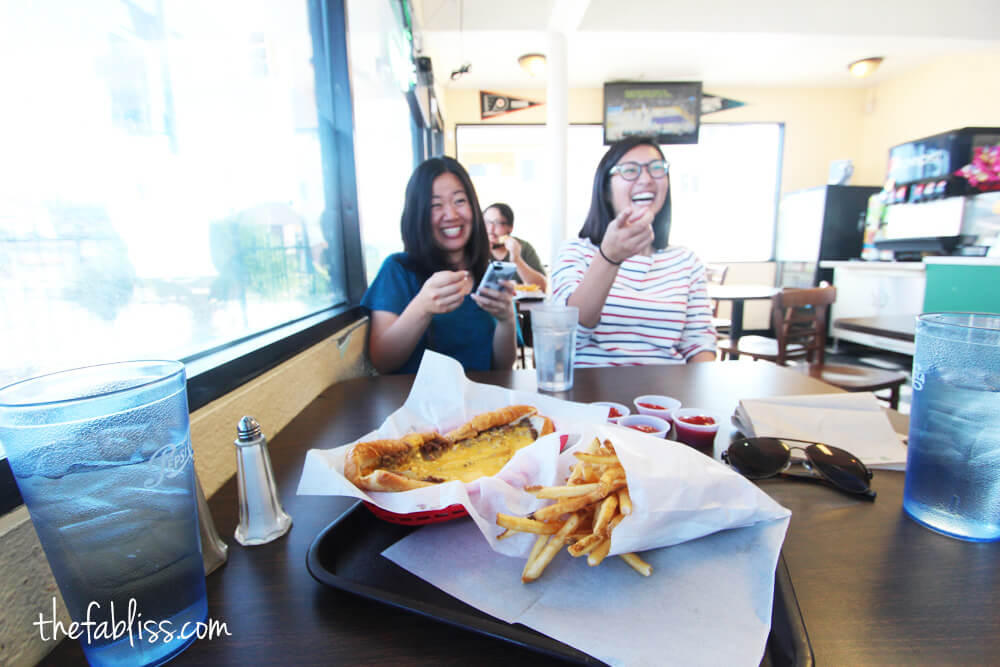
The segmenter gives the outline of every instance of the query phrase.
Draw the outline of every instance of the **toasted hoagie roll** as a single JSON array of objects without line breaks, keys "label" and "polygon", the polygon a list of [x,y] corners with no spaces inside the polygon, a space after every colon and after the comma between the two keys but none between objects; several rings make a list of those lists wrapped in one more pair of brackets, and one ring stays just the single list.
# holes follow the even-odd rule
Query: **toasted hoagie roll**
[{"label": "toasted hoagie roll", "polygon": [[515,405],[478,415],[465,424],[443,435],[434,432],[409,434],[400,438],[358,443],[350,451],[345,462],[344,476],[360,489],[371,491],[404,491],[454,480],[466,482],[496,474],[518,450],[532,443],[538,438],[555,430],[550,418],[538,415],[536,408],[526,405]]}]

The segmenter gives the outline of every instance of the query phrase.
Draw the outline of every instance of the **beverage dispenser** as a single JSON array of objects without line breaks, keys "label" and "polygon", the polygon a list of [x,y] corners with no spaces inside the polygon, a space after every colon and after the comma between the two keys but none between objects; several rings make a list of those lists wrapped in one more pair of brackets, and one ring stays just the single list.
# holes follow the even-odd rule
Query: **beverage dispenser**
[{"label": "beverage dispenser", "polygon": [[967,127],[901,144],[890,149],[886,188],[882,191],[885,207],[884,224],[874,245],[881,251],[891,251],[896,259],[920,259],[923,255],[933,254],[982,256],[986,254],[995,239],[983,225],[982,212],[993,208],[976,205],[975,199],[990,190],[1000,190],[1000,168],[995,175],[997,182],[970,177],[969,165],[982,163],[983,158],[996,154],[1000,139],[1000,128]]}]

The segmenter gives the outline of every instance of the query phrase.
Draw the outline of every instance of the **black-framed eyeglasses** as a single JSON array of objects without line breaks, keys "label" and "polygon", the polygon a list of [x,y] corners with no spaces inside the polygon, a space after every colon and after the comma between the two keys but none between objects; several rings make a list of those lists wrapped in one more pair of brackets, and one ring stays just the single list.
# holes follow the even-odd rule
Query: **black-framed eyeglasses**
[{"label": "black-framed eyeglasses", "polygon": [[[780,475],[802,480],[824,482],[842,491],[874,500],[876,493],[871,487],[872,471],[850,452],[830,445],[788,438],[766,437],[750,437],[734,440],[722,455],[722,460],[749,479],[763,479]],[[798,450],[804,453],[806,459],[801,462],[804,468],[818,476],[789,474],[785,472],[792,464],[792,450]],[[807,446],[789,446],[787,442],[800,443]]]},{"label": "black-framed eyeglasses", "polygon": [[630,161],[621,163],[613,167],[609,171],[609,175],[613,175],[617,174],[627,181],[634,181],[638,179],[641,173],[643,167],[645,167],[652,178],[657,179],[662,179],[669,173],[669,163],[664,160],[654,160],[646,163],[639,163]]}]

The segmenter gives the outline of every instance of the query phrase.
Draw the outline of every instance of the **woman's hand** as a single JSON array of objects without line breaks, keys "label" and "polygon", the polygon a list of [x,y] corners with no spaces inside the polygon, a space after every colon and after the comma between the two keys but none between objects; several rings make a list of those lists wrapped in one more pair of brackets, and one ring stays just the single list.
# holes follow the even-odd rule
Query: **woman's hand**
[{"label": "woman's hand", "polygon": [[418,302],[422,311],[430,315],[446,313],[456,310],[462,303],[466,295],[470,294],[472,290],[472,279],[468,271],[440,271],[433,274],[425,282],[414,300]]},{"label": "woman's hand", "polygon": [[635,210],[629,207],[622,210],[618,216],[609,223],[600,247],[609,260],[616,263],[620,263],[628,258],[646,251],[650,248],[654,238],[652,223],[655,211],[648,207],[641,207]]},{"label": "woman's hand", "polygon": [[514,283],[510,281],[501,281],[502,290],[496,290],[486,287],[482,288],[478,294],[472,294],[472,299],[483,309],[499,321],[507,323],[513,322],[514,316],[513,299],[514,293]]}]

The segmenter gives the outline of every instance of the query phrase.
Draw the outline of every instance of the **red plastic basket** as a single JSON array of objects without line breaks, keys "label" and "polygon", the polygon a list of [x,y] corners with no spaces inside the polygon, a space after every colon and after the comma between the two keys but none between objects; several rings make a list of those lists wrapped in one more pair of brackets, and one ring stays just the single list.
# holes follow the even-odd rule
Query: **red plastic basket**
[{"label": "red plastic basket", "polygon": [[386,510],[366,501],[363,501],[367,508],[377,517],[388,522],[403,525],[424,525],[444,522],[468,516],[468,512],[462,504],[455,504],[442,509],[404,514],[399,514]]}]

